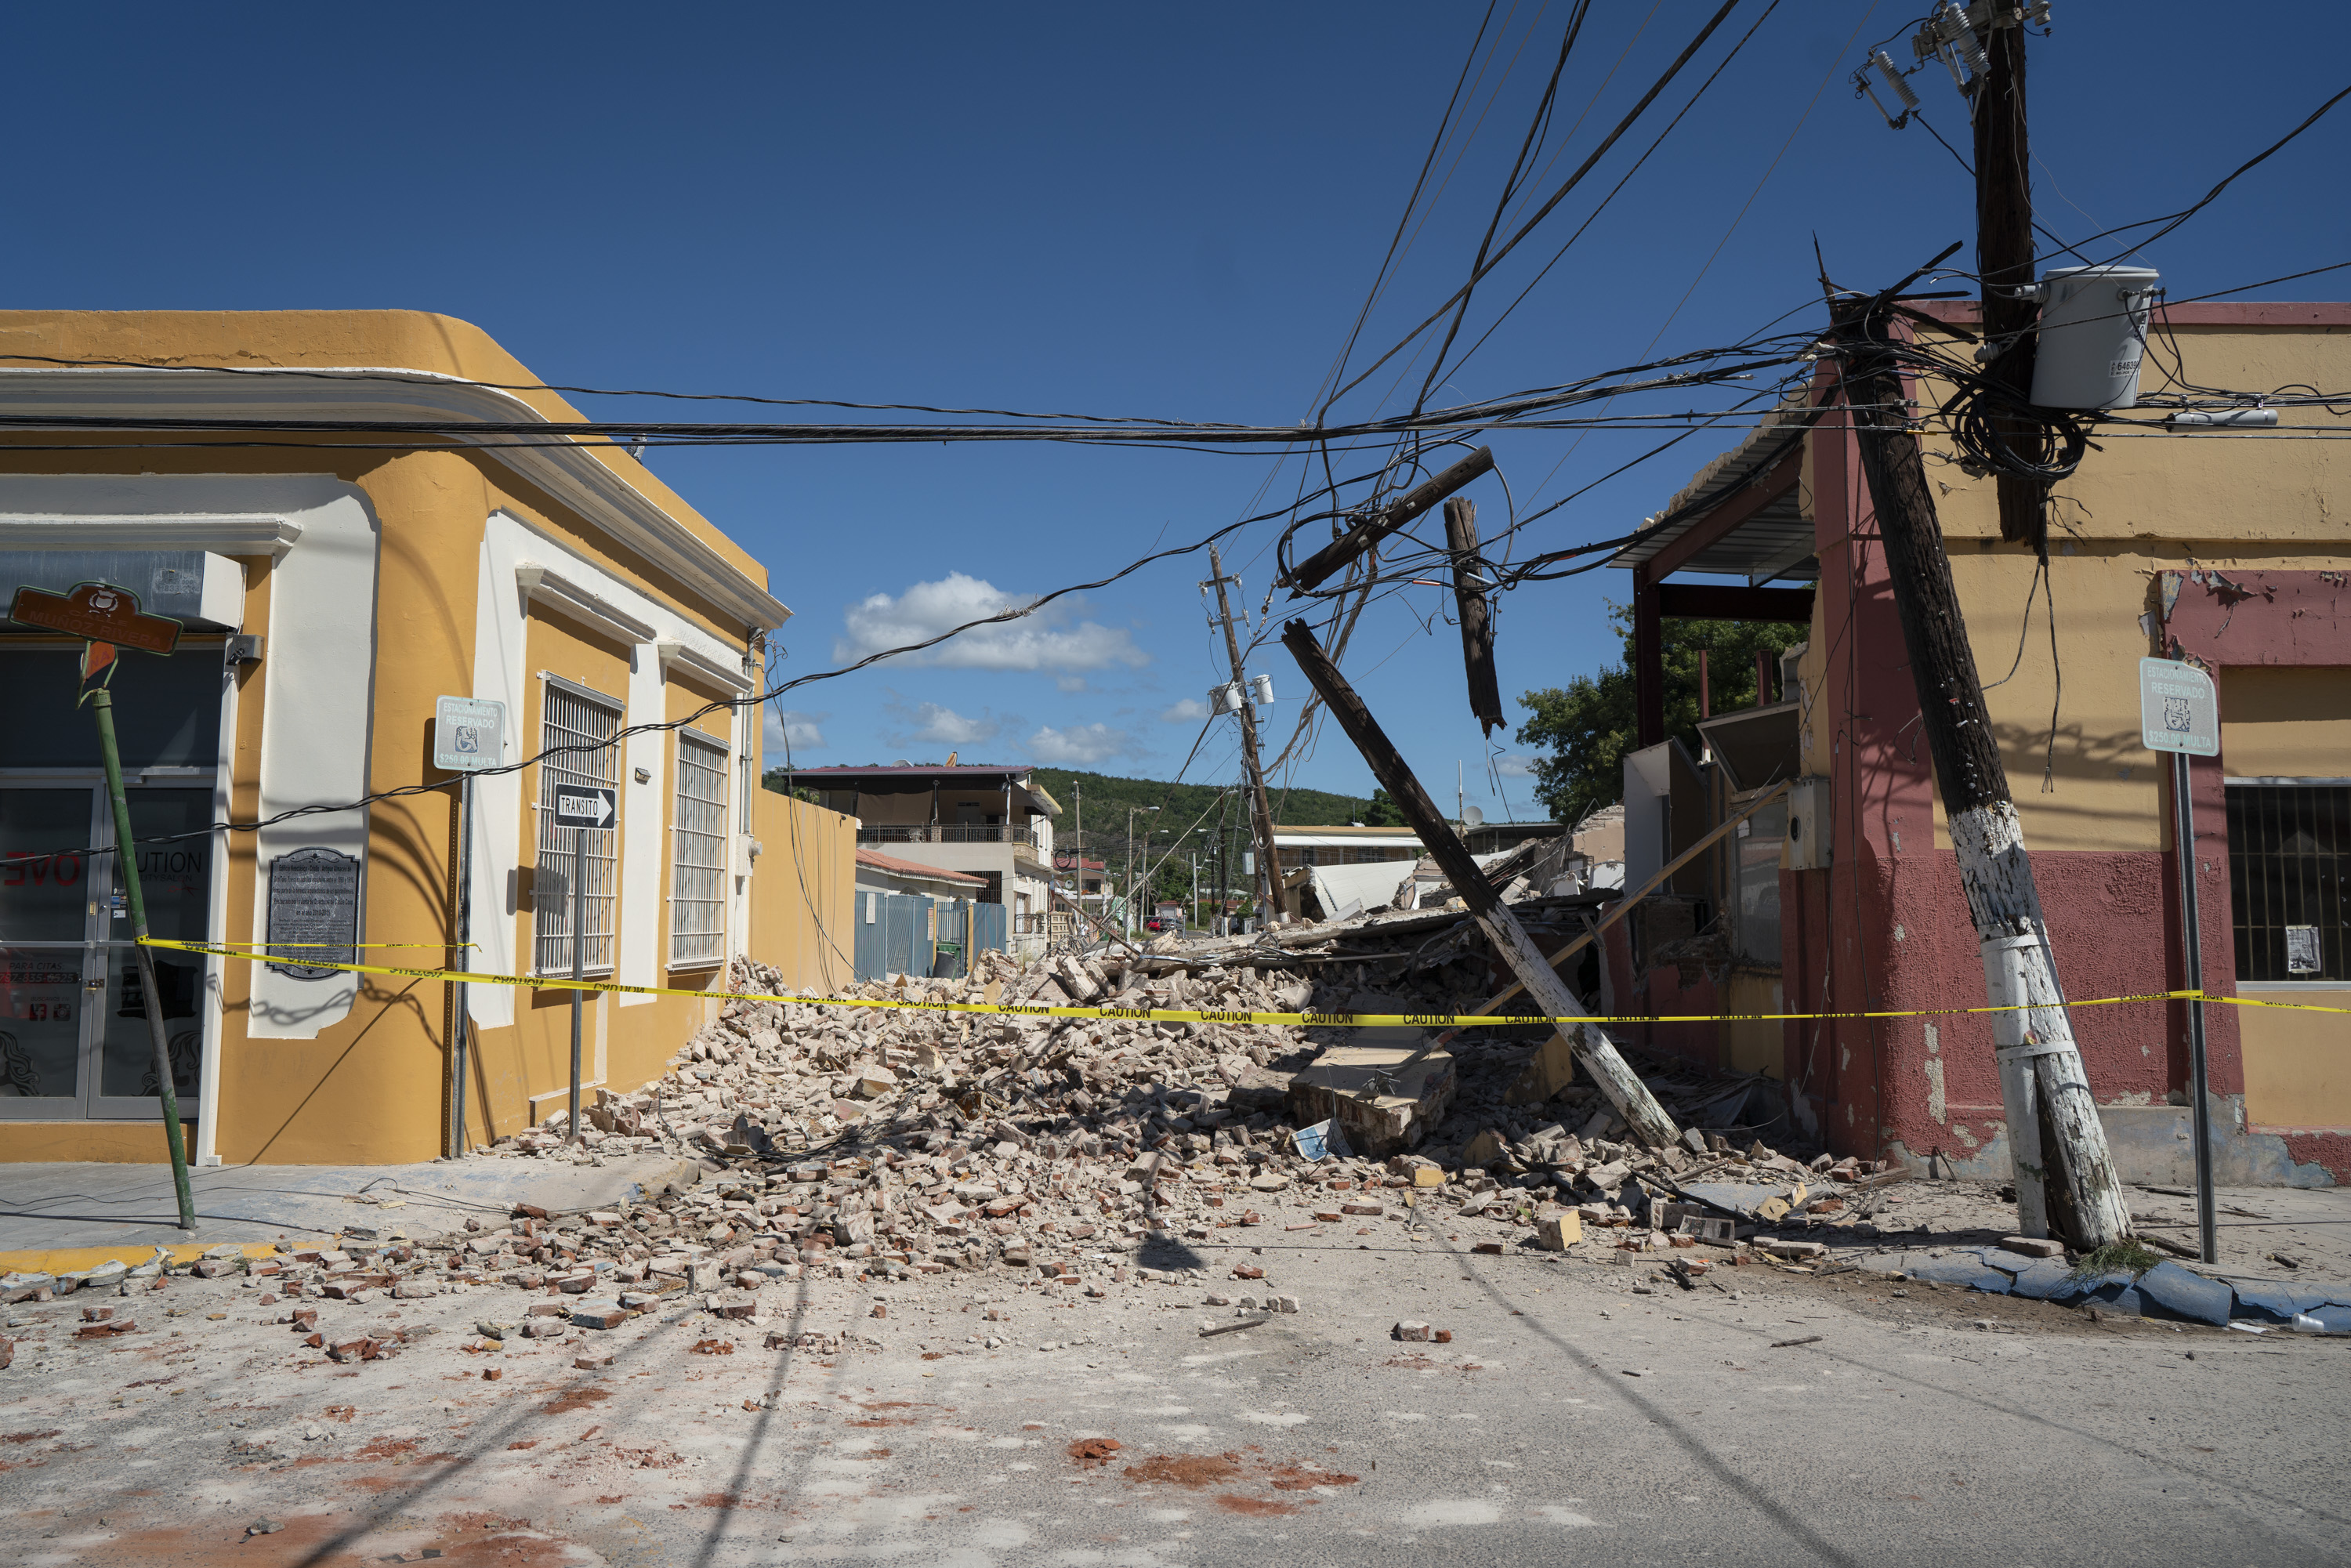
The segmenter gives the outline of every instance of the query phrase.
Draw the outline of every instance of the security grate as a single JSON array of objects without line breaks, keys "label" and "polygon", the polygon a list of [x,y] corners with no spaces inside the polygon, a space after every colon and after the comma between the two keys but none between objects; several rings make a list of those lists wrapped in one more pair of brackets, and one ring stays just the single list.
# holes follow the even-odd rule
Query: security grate
[{"label": "security grate", "polygon": [[2330,781],[2231,783],[2226,788],[2236,975],[2240,981],[2316,981],[2351,979],[2351,783]]},{"label": "security grate", "polygon": [[724,744],[689,729],[680,731],[672,835],[671,962],[674,966],[720,959],[724,955],[724,931],[726,821],[726,750]]},{"label": "security grate", "polygon": [[613,742],[622,717],[620,705],[549,676],[543,685],[538,798],[535,803],[537,861],[533,879],[535,972],[567,976],[572,969],[572,905],[575,835],[585,833],[587,867],[581,956],[584,973],[610,973],[614,966],[618,823],[609,829],[585,830],[557,825],[552,804],[559,785],[617,788],[619,747]]}]

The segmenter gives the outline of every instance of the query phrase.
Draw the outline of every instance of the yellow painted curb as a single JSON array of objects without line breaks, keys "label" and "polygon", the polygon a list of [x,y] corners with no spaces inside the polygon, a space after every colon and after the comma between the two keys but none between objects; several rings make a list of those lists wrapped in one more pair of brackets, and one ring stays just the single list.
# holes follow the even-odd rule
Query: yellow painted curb
[{"label": "yellow painted curb", "polygon": [[[65,1274],[85,1270],[116,1260],[134,1268],[153,1259],[157,1245],[134,1243],[125,1245],[0,1251],[0,1272]],[[165,1248],[174,1264],[192,1262],[203,1257],[214,1243],[183,1242]],[[275,1256],[275,1243],[249,1242],[238,1244],[245,1259]]]}]

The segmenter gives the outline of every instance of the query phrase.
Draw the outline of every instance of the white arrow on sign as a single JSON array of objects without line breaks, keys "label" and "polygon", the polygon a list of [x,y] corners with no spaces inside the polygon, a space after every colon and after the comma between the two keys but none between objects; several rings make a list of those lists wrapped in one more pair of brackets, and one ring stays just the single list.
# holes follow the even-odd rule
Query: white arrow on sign
[{"label": "white arrow on sign", "polygon": [[556,792],[555,811],[558,824],[600,828],[610,823],[615,814],[615,796],[613,790],[602,789],[582,789],[559,788]]}]

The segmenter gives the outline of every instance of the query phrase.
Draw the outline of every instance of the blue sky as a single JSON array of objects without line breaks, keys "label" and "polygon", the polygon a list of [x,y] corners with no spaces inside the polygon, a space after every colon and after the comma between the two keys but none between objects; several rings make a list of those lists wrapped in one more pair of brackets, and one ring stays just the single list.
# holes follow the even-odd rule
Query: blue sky
[{"label": "blue sky", "polygon": [[[91,308],[411,307],[473,320],[549,382],[1291,423],[1305,416],[1364,298],[1484,9],[1362,4],[1322,7],[446,7],[44,8],[13,21],[11,241],[0,256],[10,306]],[[1879,38],[1906,62],[1917,10],[1852,0],[1782,0],[1670,138],[1482,350],[1451,367],[1436,402],[1468,401],[1740,338],[1816,298],[1814,235],[1839,282],[1875,286],[1971,234],[1971,184],[1921,127],[1892,132],[1846,78]],[[966,444],[654,452],[655,470],[770,565],[793,674],[810,673],[958,614],[1087,579],[1290,497],[1301,463],[1273,456]],[[804,762],[1027,759],[1167,777],[1185,758],[1224,655],[1201,611],[1202,557],[1157,566],[1035,623],[794,693],[790,723]],[[2058,4],[2054,36],[2029,46],[2039,215],[2066,237],[2179,208],[2340,88],[2351,23],[2341,6],[2281,5],[2222,27],[2208,6]],[[1565,1],[1497,5],[1461,142],[1364,333],[1359,369],[1460,282],[1557,50]],[[2351,138],[2346,105],[2147,254],[2178,298],[2351,258],[2341,173]],[[1468,712],[1448,594],[1422,587],[1366,612],[1346,666],[1436,794],[1461,764],[1489,815],[1533,815],[1507,734],[1489,747]],[[1583,158],[1695,31],[1708,6],[1596,5],[1563,78],[1545,188]],[[1624,574],[1604,571],[1508,595],[1499,612],[1504,694],[1558,682],[1614,655],[1604,605]],[[1482,332],[1767,5],[1747,0],[1625,142],[1482,290],[1462,344]],[[1503,474],[1471,489],[1485,529],[1582,486],[1643,448],[1632,434],[1520,433],[1494,442]],[[1624,532],[1732,438],[1702,434],[1531,526],[1520,554]],[[1331,731],[1290,772],[1298,784],[1366,794],[1368,771]],[[1275,528],[1258,526],[1226,551],[1253,616],[1265,601]],[[1964,106],[1937,67],[1915,78],[1933,124],[1965,151]],[[1303,681],[1272,646],[1249,660],[1276,679],[1275,740],[1287,738]],[[1186,777],[1231,778],[1236,744],[1220,722]],[[1390,396],[1377,376],[1341,413],[1408,405],[1425,362]],[[2258,292],[2271,298],[2342,298],[2350,272]],[[677,408],[613,398],[587,405],[616,419]]]}]

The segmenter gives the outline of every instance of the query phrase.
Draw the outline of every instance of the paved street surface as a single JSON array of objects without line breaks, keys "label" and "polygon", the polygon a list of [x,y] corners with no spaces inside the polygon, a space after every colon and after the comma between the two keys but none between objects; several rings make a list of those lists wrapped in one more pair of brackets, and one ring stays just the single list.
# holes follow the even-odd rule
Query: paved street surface
[{"label": "paved street surface", "polygon": [[[167,1166],[62,1162],[0,1165],[0,1255],[104,1248],[136,1261],[146,1248],[333,1236],[348,1224],[403,1222],[414,1229],[445,1228],[468,1213],[504,1213],[516,1201],[574,1209],[634,1199],[668,1185],[692,1186],[699,1176],[692,1162],[667,1154],[605,1156],[590,1164],[463,1160],[398,1166],[225,1166],[190,1169],[198,1225],[193,1237],[179,1231],[172,1175]],[[28,1259],[10,1266],[40,1266]]]},{"label": "paved street surface", "polygon": [[[532,1298],[508,1289],[464,1290],[421,1301],[261,1302],[266,1281],[177,1278],[10,1308],[16,1364],[0,1376],[0,1500],[13,1523],[0,1559],[26,1564],[485,1564],[1548,1563],[2310,1563],[2351,1561],[2351,1341],[2120,1320],[1851,1270],[1825,1276],[1719,1265],[1686,1294],[1656,1272],[1516,1250],[1479,1256],[1441,1229],[1426,1243],[1322,1230],[1198,1250],[1202,1277],[1084,1295],[993,1270],[872,1286],[816,1275],[761,1292],[762,1317],[725,1322],[682,1301],[608,1331],[486,1340],[477,1314],[520,1318]],[[402,1333],[395,1355],[339,1365],[280,1319],[315,1309],[324,1341]],[[1204,1297],[1294,1293],[1302,1310],[1210,1338],[1199,1331],[1263,1317]],[[119,1338],[76,1338],[89,1307],[137,1322]],[[1450,1343],[1396,1343],[1398,1319],[1451,1333]],[[1264,1281],[1228,1279],[1236,1262],[1264,1267]]]}]

